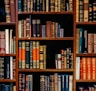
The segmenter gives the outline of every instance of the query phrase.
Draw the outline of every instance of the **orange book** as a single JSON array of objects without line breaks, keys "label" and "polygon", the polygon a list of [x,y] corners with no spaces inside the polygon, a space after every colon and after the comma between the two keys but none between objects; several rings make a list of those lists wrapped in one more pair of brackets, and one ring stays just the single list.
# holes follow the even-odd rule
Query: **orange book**
[{"label": "orange book", "polygon": [[90,80],[91,80],[91,75],[92,77],[91,73],[92,75],[91,71],[92,65],[91,66],[92,61],[91,63],[91,57],[88,57],[86,63],[87,69],[87,73],[86,71],[87,75],[87,79]]},{"label": "orange book", "polygon": [[86,57],[83,57],[82,60],[82,79],[85,80],[86,80],[87,76],[86,63],[86,59],[87,61]]},{"label": "orange book", "polygon": [[92,58],[92,72],[91,70],[92,79],[95,80],[96,78],[96,58]]},{"label": "orange book", "polygon": [[36,51],[36,41],[33,41],[32,54],[33,52],[33,68],[38,68],[36,67],[37,63],[36,65],[37,61],[36,63],[37,58]]},{"label": "orange book", "polygon": [[22,60],[21,58],[22,62],[22,68],[25,68],[25,62],[26,58],[25,51],[25,41],[22,41],[22,47],[21,51],[22,55],[21,56]]}]

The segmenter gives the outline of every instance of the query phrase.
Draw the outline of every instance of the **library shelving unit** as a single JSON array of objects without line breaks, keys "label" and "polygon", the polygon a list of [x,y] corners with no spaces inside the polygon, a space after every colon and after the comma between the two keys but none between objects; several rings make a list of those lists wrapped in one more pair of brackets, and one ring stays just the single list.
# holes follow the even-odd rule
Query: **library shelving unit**
[{"label": "library shelving unit", "polygon": [[[95,41],[96,31],[95,32],[96,26],[96,4],[95,0],[1,0],[0,7],[0,91],[95,91],[96,89],[96,45]],[[3,12],[5,15],[1,16]],[[9,21],[9,18],[13,20]],[[6,11],[1,11],[4,10]]]},{"label": "library shelving unit", "polygon": [[[15,75],[17,72],[15,65],[16,67],[16,45],[15,47],[16,41],[16,28],[15,15],[14,18],[13,19],[13,15],[12,17],[10,16],[14,13],[15,14],[15,8],[13,8],[13,12],[9,12],[11,11],[9,10],[12,9],[13,6],[11,1],[13,0],[10,0],[10,2],[7,0],[8,1],[4,0],[1,0],[0,3],[0,91],[8,91],[6,90],[11,91],[16,90],[16,79],[17,79]],[[15,0],[14,2],[14,6],[16,4]],[[10,9],[8,8],[10,7]]]},{"label": "library shelving unit", "polygon": [[[22,0],[18,0],[16,4],[18,4],[15,6],[19,6],[16,9],[17,13],[16,16],[17,34],[17,46],[18,51],[17,52],[18,68],[17,79],[18,77],[17,84],[17,89],[29,89],[33,91],[44,91],[44,89],[48,90],[48,89],[56,91],[57,88],[58,90],[59,91],[61,89],[65,89],[67,90],[69,88],[69,79],[67,79],[68,78],[70,78],[70,91],[73,91],[74,81],[73,82],[74,76],[74,69],[73,65],[74,56],[73,58],[74,52],[74,28],[73,24],[74,18],[73,13],[74,15],[73,8],[73,1],[71,0],[67,1],[67,0],[64,1],[62,0],[62,6],[63,8],[64,6],[65,10],[60,11],[60,9],[61,1],[49,0],[42,1],[44,0],[37,0],[35,3],[35,0],[33,0],[33,10],[31,11],[26,4],[26,0],[23,2]],[[29,55],[25,53],[25,57],[23,54],[23,61],[21,61],[20,56],[22,59],[22,54],[20,52],[24,49],[22,49],[25,45],[25,51],[26,49],[26,43],[28,49],[28,43],[29,45]],[[64,84],[64,79],[66,78],[66,84],[68,87],[64,88],[64,86],[63,85],[61,86],[60,84]],[[29,83],[27,86],[32,86],[31,88],[25,87],[21,84]],[[27,55],[29,58],[30,57],[29,63],[27,66],[26,59]],[[25,77],[25,82],[23,82],[19,79],[23,79],[23,81]],[[69,6],[67,6],[70,2],[70,10],[69,8],[68,10]],[[56,5],[59,1],[59,3],[55,8],[55,3]],[[38,6],[37,2],[38,3],[42,6]],[[64,3],[65,5],[66,3],[66,7],[65,9]],[[37,7],[37,10],[35,6],[39,7],[39,9]],[[23,63],[25,59],[25,63],[23,65]],[[44,7],[46,8],[44,11]],[[39,53],[38,55],[38,51],[39,49]],[[64,60],[65,58],[65,62],[63,62]],[[30,2],[32,0],[28,1]],[[56,8],[59,7],[59,9]],[[30,80],[31,77],[32,80]],[[30,81],[28,81],[29,78]],[[49,5],[47,4],[50,3]],[[61,62],[62,59],[62,64]],[[28,12],[27,10],[28,8]],[[43,46],[43,50],[42,48]],[[61,53],[62,51],[62,55]],[[32,59],[31,58],[32,55]],[[38,58],[39,56],[39,60]],[[32,60],[32,64],[31,63]],[[28,65],[28,69],[27,67]],[[58,85],[57,83],[58,81]]]},{"label": "library shelving unit", "polygon": [[75,56],[74,65],[74,69],[75,75],[74,75],[75,80],[74,81],[75,87],[74,91],[91,91],[89,90],[95,91],[96,89],[96,85],[95,87],[96,81],[96,76],[95,72],[96,68],[96,54],[95,50],[96,50],[95,46],[95,42],[96,30],[95,32],[96,27],[95,12],[96,2],[93,0],[76,0],[76,3],[74,3],[74,22],[75,20],[74,25],[75,35],[74,33],[75,41],[74,39],[75,43],[75,50],[74,54]]}]

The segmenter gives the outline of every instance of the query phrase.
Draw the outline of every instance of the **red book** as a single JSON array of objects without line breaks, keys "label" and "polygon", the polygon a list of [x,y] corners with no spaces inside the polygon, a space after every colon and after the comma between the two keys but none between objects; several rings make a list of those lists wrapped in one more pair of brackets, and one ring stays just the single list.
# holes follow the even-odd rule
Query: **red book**
[{"label": "red book", "polygon": [[91,76],[92,72],[91,74],[92,70],[91,71],[92,67],[92,63],[91,65],[92,61],[91,59],[93,58],[88,57],[86,62],[87,66],[86,64],[87,68],[86,67],[87,73],[86,71],[87,75],[87,79],[90,80],[91,80],[92,74]]},{"label": "red book", "polygon": [[83,57],[82,60],[82,74],[83,80],[86,80],[87,76],[87,72],[86,65],[87,58],[85,57]]},{"label": "red book", "polygon": [[91,60],[92,66],[92,72],[91,70],[92,79],[95,80],[96,78],[96,58],[92,58],[92,62]]},{"label": "red book", "polygon": [[16,18],[15,14],[16,15],[15,9],[16,11],[15,6],[15,1],[14,0],[10,0],[10,8],[11,18],[11,22],[15,22],[15,16]]}]

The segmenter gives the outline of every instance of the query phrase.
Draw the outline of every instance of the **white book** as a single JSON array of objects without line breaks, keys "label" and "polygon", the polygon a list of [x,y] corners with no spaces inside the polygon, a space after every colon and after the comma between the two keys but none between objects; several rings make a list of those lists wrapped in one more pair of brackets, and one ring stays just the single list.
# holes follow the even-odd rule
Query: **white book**
[{"label": "white book", "polygon": [[9,46],[10,45],[9,42],[9,29],[5,29],[5,44],[6,48],[5,46],[6,54],[7,54],[11,53],[8,51],[10,51]]},{"label": "white book", "polygon": [[12,45],[12,35],[13,29],[10,29],[10,53],[12,53],[13,46]]},{"label": "white book", "polygon": [[73,75],[69,75],[69,91],[73,91]]},{"label": "white book", "polygon": [[61,91],[61,75],[58,75],[58,91]]},{"label": "white book", "polygon": [[57,55],[58,65],[58,69],[61,69],[61,54],[59,54]]},{"label": "white book", "polygon": [[13,57],[10,57],[10,79],[13,79]]},{"label": "white book", "polygon": [[76,57],[76,80],[79,80],[80,78],[80,57]]}]

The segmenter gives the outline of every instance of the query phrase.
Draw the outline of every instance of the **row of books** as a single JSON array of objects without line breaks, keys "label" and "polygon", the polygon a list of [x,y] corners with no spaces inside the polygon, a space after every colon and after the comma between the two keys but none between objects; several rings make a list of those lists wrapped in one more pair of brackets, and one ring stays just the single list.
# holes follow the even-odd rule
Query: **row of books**
[{"label": "row of books", "polygon": [[88,33],[88,30],[81,28],[77,28],[76,31],[76,53],[96,53],[96,40],[95,42],[96,37],[96,33]]},{"label": "row of books", "polygon": [[18,87],[19,85],[18,91],[33,91],[33,75],[31,74],[25,74],[27,75],[23,74],[19,74],[19,83]]},{"label": "row of books", "polygon": [[76,57],[76,78],[77,80],[81,79],[86,80],[95,80],[96,78],[96,57],[85,57],[79,58],[81,57]]},{"label": "row of books", "polygon": [[24,38],[38,37],[52,37],[50,38],[54,37],[52,38],[58,37],[62,37],[60,38],[64,37],[64,28],[62,28],[60,24],[57,22],[50,21],[46,21],[46,24],[42,24],[40,19],[32,19],[31,21],[31,15],[29,18],[23,19],[18,21],[18,37],[20,38],[24,37],[22,38],[26,37]]},{"label": "row of books", "polygon": [[15,1],[13,0],[4,0],[4,7],[5,5],[4,9],[5,7],[5,12],[6,22],[15,22],[15,9],[16,11],[15,6]]},{"label": "row of books", "polygon": [[59,75],[61,74],[55,73],[52,75],[40,75],[40,91],[73,91],[73,75],[63,74]]},{"label": "row of books", "polygon": [[12,35],[13,31],[13,29],[6,29],[2,31],[0,31],[0,53],[2,54],[6,53],[7,54],[13,54],[11,53],[15,54],[16,52],[16,41],[15,36]]},{"label": "row of books", "polygon": [[66,50],[62,49],[61,48],[61,53],[60,54],[56,54],[55,57],[55,61],[56,69],[67,69],[65,68],[72,69],[73,67],[73,54],[71,48],[66,48]]},{"label": "row of books", "polygon": [[69,11],[73,11],[73,0],[67,0],[69,1],[65,0],[27,0],[29,1],[25,0],[18,0],[18,11],[21,12],[22,11],[27,12],[31,12],[36,11],[37,12],[41,11],[50,12],[56,12]]},{"label": "row of books", "polygon": [[0,79],[15,79],[15,77],[16,73],[15,75],[16,69],[16,59],[12,57],[0,57]]},{"label": "row of books", "polygon": [[95,1],[92,3],[89,2],[89,0],[76,0],[76,22],[96,22],[96,2]]},{"label": "row of books", "polygon": [[19,68],[23,68],[21,69],[26,68],[32,68],[45,69],[46,67],[46,45],[40,45],[40,42],[38,41],[19,41]]},{"label": "row of books", "polygon": [[16,91],[16,85],[15,85],[12,83],[7,84],[1,83],[0,86],[0,91]]},{"label": "row of books", "polygon": [[95,91],[96,89],[96,85],[95,84],[92,86],[85,87],[81,86],[78,87],[79,91]]},{"label": "row of books", "polygon": [[[40,91],[73,91],[73,75],[63,74],[54,73],[52,76],[52,74],[50,75],[40,75],[40,80],[39,78],[40,82],[39,80],[40,84],[39,82],[40,86]],[[32,74],[19,74],[19,91],[24,90],[24,89],[29,91],[33,91],[33,89],[34,83],[33,85],[34,81],[33,82],[34,75]]]}]

